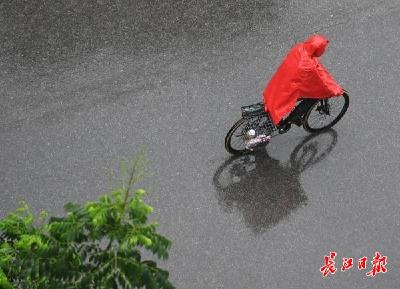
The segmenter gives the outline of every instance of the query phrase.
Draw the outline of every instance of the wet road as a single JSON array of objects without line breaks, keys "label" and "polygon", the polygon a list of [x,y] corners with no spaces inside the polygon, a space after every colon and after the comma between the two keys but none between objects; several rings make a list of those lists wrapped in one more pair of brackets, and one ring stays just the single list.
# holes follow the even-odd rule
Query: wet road
[{"label": "wet road", "polygon": [[[173,283],[179,288],[400,288],[400,253],[399,138],[398,113],[400,109],[398,71],[400,64],[400,3],[396,1],[144,1],[44,1],[18,1],[0,2],[0,215],[4,216],[22,200],[28,201],[35,210],[45,209],[55,213],[62,213],[62,205],[71,200],[79,202],[96,198],[112,186],[105,169],[115,167],[121,157],[129,158],[142,146],[146,146],[151,174],[144,183],[152,188],[148,200],[155,208],[154,218],[160,222],[162,232],[175,240],[170,259],[161,265],[169,269]],[[286,135],[275,138],[264,153],[233,159],[224,150],[223,139],[228,129],[239,116],[240,106],[259,101],[262,89],[285,53],[293,44],[316,32],[326,35],[332,41],[322,61],[350,93],[351,101],[347,114],[334,130],[318,136],[310,136],[297,127]],[[378,250],[388,257],[388,273],[371,278],[356,268],[323,279],[319,271],[325,254],[337,251],[336,264],[340,269],[342,257],[372,257]]]}]

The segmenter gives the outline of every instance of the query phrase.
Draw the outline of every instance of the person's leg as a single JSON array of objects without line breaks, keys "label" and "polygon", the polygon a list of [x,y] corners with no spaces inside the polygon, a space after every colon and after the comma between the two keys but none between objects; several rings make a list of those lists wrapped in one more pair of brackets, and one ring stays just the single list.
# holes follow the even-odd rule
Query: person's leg
[{"label": "person's leg", "polygon": [[302,118],[312,106],[316,102],[319,100],[315,99],[305,99],[300,102],[290,114],[287,119],[288,119],[289,122],[294,123],[299,126],[302,125]]},{"label": "person's leg", "polygon": [[302,125],[302,118],[305,113],[309,110],[314,103],[318,101],[317,99],[305,99],[301,101],[289,115],[289,116],[282,120],[278,125],[278,129],[279,129],[282,134],[290,129],[292,123],[294,123],[299,126]]}]

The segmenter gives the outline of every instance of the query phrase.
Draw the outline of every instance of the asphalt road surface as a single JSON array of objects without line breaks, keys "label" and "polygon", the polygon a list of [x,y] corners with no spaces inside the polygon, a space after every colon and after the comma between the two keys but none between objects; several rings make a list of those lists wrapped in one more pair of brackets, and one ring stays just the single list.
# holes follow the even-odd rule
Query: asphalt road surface
[{"label": "asphalt road surface", "polygon": [[[110,0],[86,1],[23,1],[0,1],[0,217],[14,209],[20,200],[26,200],[37,211],[44,209],[61,215],[63,204],[69,201],[81,202],[95,199],[112,187],[105,169],[117,167],[119,158],[129,158],[142,146],[146,147],[151,174],[142,185],[152,187],[147,201],[155,207],[154,219],[159,220],[161,232],[175,241],[169,260],[160,264],[171,272],[171,281],[179,288],[286,288],[400,288],[400,251],[399,132],[400,2],[396,0],[380,1],[263,1],[259,0],[197,1]],[[260,101],[262,89],[290,47],[314,33],[322,33],[331,40],[322,62],[350,93],[351,99],[349,110],[333,131],[311,137],[297,126],[287,134],[274,139],[264,152],[241,158],[231,158],[224,149],[224,135],[240,115],[240,106]],[[387,256],[387,273],[366,277],[376,250]],[[336,251],[336,274],[323,279],[319,270],[330,251]],[[344,272],[340,271],[343,257],[354,257],[355,267]],[[368,257],[367,270],[357,270],[357,259],[363,256]]]}]

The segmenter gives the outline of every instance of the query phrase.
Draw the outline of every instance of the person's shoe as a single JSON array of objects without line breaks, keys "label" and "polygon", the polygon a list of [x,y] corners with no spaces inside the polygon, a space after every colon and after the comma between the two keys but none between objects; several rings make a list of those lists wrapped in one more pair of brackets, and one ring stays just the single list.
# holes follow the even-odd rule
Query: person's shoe
[{"label": "person's shoe", "polygon": [[290,130],[291,126],[291,123],[285,123],[287,124],[282,124],[284,125],[280,126],[278,130],[280,134],[283,134]]}]

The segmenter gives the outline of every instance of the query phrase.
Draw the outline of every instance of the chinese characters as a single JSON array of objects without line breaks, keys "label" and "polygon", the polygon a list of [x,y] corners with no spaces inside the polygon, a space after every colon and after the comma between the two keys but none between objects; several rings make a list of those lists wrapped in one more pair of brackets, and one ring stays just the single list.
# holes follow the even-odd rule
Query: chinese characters
[{"label": "chinese characters", "polygon": [[[365,274],[370,277],[375,277],[379,273],[386,273],[387,271],[386,264],[387,266],[387,256],[383,256],[380,252],[375,252],[375,256],[373,258],[371,262],[372,266],[371,270]],[[335,259],[338,254],[334,251],[330,252],[329,256],[325,255],[324,258],[324,266],[320,267],[320,271],[323,277],[327,277],[330,273],[332,275],[336,273],[337,269],[335,265]],[[353,258],[344,257],[342,260],[341,269],[342,272],[346,271],[350,269],[354,266]],[[364,256],[358,259],[357,266],[358,270],[367,270],[367,263],[368,257]]]}]

